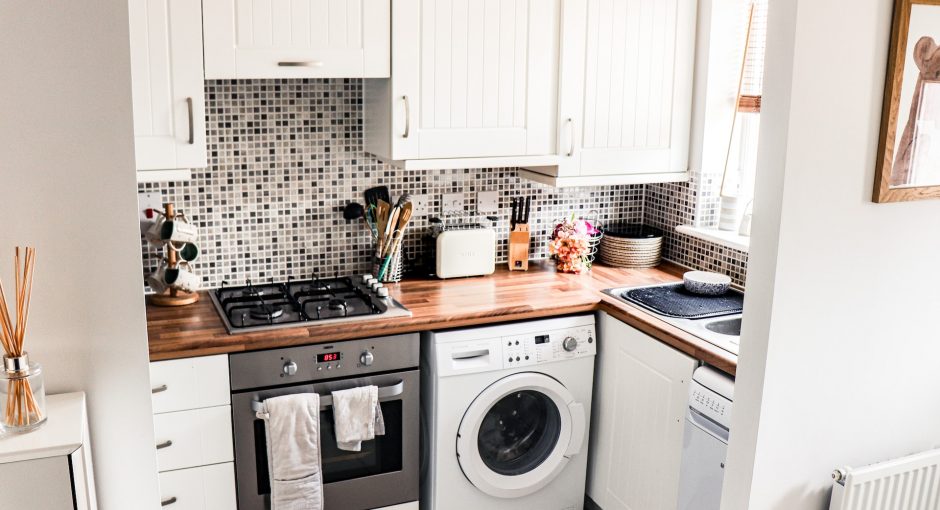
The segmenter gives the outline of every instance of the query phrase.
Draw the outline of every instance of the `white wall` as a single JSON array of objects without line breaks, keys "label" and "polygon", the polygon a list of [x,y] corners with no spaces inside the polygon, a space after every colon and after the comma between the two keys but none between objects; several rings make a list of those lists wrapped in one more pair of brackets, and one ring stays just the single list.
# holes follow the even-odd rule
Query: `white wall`
[{"label": "white wall", "polygon": [[827,508],[833,467],[863,465],[940,445],[940,340],[940,294],[936,290],[940,274],[940,201],[879,205],[871,202],[893,0],[771,0],[767,69],[755,219],[748,278],[748,290],[723,509],[790,510]]},{"label": "white wall", "polygon": [[12,285],[12,250],[16,244],[37,246],[38,258],[27,348],[34,359],[44,364],[49,392],[84,390],[88,395],[93,452],[100,509],[113,510],[156,508],[158,499],[149,387],[148,360],[136,205],[127,10],[126,0],[102,0],[87,2],[4,0],[0,4],[0,219],[0,275],[9,289]]}]

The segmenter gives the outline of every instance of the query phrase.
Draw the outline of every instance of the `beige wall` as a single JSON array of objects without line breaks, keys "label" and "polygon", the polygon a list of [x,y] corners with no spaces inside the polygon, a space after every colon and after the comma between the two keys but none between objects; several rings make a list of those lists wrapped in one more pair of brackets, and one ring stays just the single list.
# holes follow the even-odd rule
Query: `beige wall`
[{"label": "beige wall", "polygon": [[731,441],[722,509],[791,510],[828,508],[832,468],[868,464],[940,445],[940,340],[940,256],[940,201],[879,205],[871,202],[893,0],[771,0],[769,37],[755,219]]},{"label": "beige wall", "polygon": [[141,290],[139,238],[137,233],[127,9],[126,0],[83,2],[4,0],[0,4],[0,219],[0,275],[8,286],[12,286],[12,249],[15,244],[32,244],[39,250],[27,347],[34,359],[44,364],[49,392],[87,391],[100,509],[113,510],[158,508],[143,295]]}]

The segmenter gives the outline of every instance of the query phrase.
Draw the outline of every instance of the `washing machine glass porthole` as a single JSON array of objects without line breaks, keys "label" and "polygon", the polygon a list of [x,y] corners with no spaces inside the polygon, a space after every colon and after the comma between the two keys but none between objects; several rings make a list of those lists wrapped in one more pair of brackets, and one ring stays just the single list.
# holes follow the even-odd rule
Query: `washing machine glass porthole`
[{"label": "washing machine glass porthole", "polygon": [[508,394],[493,405],[486,414],[481,423],[477,440],[478,451],[483,462],[493,472],[506,476],[515,476],[530,472],[543,463],[554,450],[559,439],[561,424],[561,417],[558,409],[552,398],[540,392],[529,390],[523,390]]}]

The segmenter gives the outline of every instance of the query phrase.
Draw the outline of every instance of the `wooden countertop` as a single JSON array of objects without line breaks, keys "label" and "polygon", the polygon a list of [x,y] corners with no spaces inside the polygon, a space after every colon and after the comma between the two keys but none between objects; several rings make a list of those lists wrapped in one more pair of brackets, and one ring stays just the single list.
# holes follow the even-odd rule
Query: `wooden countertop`
[{"label": "wooden countertop", "polygon": [[451,280],[421,279],[389,285],[392,296],[412,311],[412,318],[383,319],[336,325],[315,325],[248,333],[228,334],[209,297],[205,295],[195,304],[178,308],[147,306],[148,332],[151,361],[273,348],[410,332],[444,329],[563,315],[601,310],[679,350],[733,375],[736,368],[737,356],[667,324],[639,308],[618,301],[601,293],[602,288],[645,285],[680,280],[682,270],[676,266],[666,265],[651,269],[622,269],[595,265],[590,274],[572,275],[557,273],[549,263],[531,263],[528,272],[510,272],[503,265],[492,276]]}]

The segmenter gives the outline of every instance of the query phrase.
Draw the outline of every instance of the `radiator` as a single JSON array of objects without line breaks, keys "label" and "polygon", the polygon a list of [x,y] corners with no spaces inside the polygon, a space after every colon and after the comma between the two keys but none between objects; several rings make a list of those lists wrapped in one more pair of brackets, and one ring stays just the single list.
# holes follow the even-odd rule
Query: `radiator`
[{"label": "radiator", "polygon": [[940,510],[940,449],[929,451],[859,468],[841,468],[833,472],[834,482],[830,510]]}]

